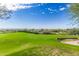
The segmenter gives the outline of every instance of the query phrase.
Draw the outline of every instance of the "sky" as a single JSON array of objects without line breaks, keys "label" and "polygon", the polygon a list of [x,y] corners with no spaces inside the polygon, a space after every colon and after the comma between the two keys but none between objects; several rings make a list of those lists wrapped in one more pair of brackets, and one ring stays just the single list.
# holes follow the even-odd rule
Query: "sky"
[{"label": "sky", "polygon": [[5,3],[1,5],[5,5],[9,10],[13,11],[13,13],[10,19],[4,20],[0,19],[0,28],[8,28],[6,29],[11,28],[9,29],[14,28],[32,28],[39,29],[43,28],[48,29],[63,29],[68,28],[72,28],[75,26],[72,26],[72,20],[70,20],[71,18],[70,11],[69,13],[70,4],[68,3],[28,3],[30,4],[24,3],[12,3],[14,4],[10,3],[10,4]]}]

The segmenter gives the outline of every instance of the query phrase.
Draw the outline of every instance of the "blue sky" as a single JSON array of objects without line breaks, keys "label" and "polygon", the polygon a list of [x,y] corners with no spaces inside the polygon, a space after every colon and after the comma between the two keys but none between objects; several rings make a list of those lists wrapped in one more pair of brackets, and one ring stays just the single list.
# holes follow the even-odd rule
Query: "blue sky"
[{"label": "blue sky", "polygon": [[73,22],[70,20],[70,16],[69,11],[70,4],[64,3],[34,3],[32,4],[23,4],[15,5],[15,7],[9,6],[8,7],[9,9],[13,11],[12,17],[10,19],[6,20],[0,20],[0,28],[40,28],[38,29],[43,28],[53,29],[58,28],[72,28],[73,27],[71,23]]}]

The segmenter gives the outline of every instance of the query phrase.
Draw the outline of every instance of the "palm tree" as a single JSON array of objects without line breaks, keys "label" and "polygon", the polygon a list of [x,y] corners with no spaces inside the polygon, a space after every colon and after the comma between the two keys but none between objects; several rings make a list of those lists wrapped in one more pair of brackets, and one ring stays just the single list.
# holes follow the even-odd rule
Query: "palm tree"
[{"label": "palm tree", "polygon": [[77,3],[72,3],[70,9],[69,9],[72,15],[72,19],[78,24],[79,24],[79,4]]}]

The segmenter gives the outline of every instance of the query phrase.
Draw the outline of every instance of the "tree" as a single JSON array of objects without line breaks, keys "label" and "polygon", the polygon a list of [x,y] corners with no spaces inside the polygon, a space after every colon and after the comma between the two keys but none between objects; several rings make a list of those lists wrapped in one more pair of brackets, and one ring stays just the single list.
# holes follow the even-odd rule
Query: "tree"
[{"label": "tree", "polygon": [[79,35],[79,28],[75,28],[67,30],[68,34],[73,35]]},{"label": "tree", "polygon": [[7,6],[1,6],[0,4],[0,19],[9,19],[11,17],[12,11],[9,10],[5,7]]},{"label": "tree", "polygon": [[72,15],[73,15],[72,18],[78,25],[79,23],[79,4],[78,3],[75,3],[71,4],[71,5],[70,9],[69,9]]}]

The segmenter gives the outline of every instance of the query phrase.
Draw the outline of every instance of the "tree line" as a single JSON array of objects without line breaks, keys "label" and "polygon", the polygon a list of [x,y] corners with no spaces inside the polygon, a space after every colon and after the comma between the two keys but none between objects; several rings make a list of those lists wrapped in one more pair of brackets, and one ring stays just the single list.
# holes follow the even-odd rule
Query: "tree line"
[{"label": "tree line", "polygon": [[1,28],[0,33],[6,33],[19,32],[31,33],[36,34],[54,34],[58,35],[56,34],[67,35],[79,35],[79,28],[74,28],[70,29],[2,29]]}]

